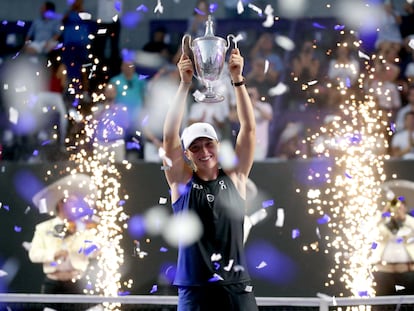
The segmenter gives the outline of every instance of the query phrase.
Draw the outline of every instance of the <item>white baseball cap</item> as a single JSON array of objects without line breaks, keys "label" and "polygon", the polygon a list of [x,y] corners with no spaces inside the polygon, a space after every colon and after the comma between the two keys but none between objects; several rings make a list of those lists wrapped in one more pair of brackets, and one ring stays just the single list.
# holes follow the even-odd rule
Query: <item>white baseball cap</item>
[{"label": "white baseball cap", "polygon": [[185,128],[182,133],[181,138],[184,150],[188,148],[195,139],[202,137],[204,137],[218,141],[218,138],[215,130],[211,124],[202,122],[197,122],[199,123],[194,123],[191,125]]}]

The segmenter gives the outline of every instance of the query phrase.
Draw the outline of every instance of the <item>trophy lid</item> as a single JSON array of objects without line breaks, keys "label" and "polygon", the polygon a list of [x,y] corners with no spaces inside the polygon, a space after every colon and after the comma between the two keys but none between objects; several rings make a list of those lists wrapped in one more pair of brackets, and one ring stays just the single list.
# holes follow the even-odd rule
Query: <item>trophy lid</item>
[{"label": "trophy lid", "polygon": [[208,15],[208,20],[204,23],[206,24],[205,35],[203,36],[208,37],[214,37],[213,21],[212,20],[211,15]]}]

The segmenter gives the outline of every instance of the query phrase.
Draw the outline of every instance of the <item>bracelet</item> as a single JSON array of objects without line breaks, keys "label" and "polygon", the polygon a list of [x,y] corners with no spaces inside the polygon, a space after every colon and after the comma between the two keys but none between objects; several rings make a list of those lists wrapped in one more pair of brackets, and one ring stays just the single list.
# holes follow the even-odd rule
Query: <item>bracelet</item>
[{"label": "bracelet", "polygon": [[239,82],[235,82],[231,81],[231,84],[236,87],[238,87],[244,85],[245,85],[245,79],[243,79],[243,80]]}]

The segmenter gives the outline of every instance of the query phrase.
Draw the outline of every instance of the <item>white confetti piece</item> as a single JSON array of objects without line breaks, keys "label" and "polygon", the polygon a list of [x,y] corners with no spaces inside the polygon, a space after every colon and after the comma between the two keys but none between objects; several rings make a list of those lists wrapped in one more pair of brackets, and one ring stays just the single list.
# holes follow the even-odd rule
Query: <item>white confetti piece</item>
[{"label": "white confetti piece", "polygon": [[268,72],[270,63],[266,58],[265,63],[264,70],[264,74],[266,74]]},{"label": "white confetti piece", "polygon": [[202,225],[200,220],[196,214],[190,211],[186,212],[182,212],[174,215],[168,221],[164,227],[163,236],[167,243],[173,246],[177,246],[179,245],[184,246],[189,245],[193,243],[198,240],[201,236],[203,231]]},{"label": "white confetti piece", "polygon": [[197,90],[192,94],[195,100],[198,101],[203,101],[205,98],[205,94],[202,93],[198,90]]},{"label": "white confetti piece", "polygon": [[84,20],[90,20],[92,19],[92,15],[89,13],[85,12],[81,12],[78,14],[81,19]]},{"label": "white confetti piece", "polygon": [[274,15],[273,13],[274,11],[271,5],[269,4],[267,4],[265,8],[264,12],[266,16],[266,20],[262,23],[263,27],[269,28],[273,26],[274,24]]},{"label": "white confetti piece", "polygon": [[265,261],[261,261],[263,262],[260,262],[260,264],[256,266],[256,269],[261,269],[267,266],[267,263]]},{"label": "white confetti piece", "polygon": [[278,45],[287,51],[291,51],[294,50],[295,46],[295,43],[289,38],[286,36],[279,35],[275,36],[275,41],[277,45]]},{"label": "white confetti piece", "polygon": [[262,9],[261,9],[257,6],[251,3],[250,4],[249,2],[248,7],[254,11],[260,16],[262,16]]},{"label": "white confetti piece", "polygon": [[408,46],[412,49],[414,49],[414,39],[410,39],[408,43]]},{"label": "white confetti piece", "polygon": [[288,90],[288,86],[285,84],[281,82],[279,82],[276,86],[269,89],[268,94],[271,96],[278,96],[283,94],[287,92]]},{"label": "white confetti piece", "polygon": [[237,164],[238,161],[232,144],[229,140],[225,140],[221,142],[219,152],[219,159],[221,166],[225,169],[229,169],[234,168]]},{"label": "white confetti piece", "polygon": [[211,256],[211,260],[212,262],[221,260],[222,259],[222,255],[220,254],[213,253]]},{"label": "white confetti piece", "polygon": [[158,0],[157,3],[156,7],[154,9],[154,13],[158,13],[163,14],[164,8],[162,4],[161,0]]},{"label": "white confetti piece", "polygon": [[17,124],[19,118],[19,114],[18,110],[13,107],[10,107],[9,110],[9,121],[14,124]]},{"label": "white confetti piece", "polygon": [[366,54],[360,51],[358,51],[358,57],[361,58],[365,59],[370,60],[370,57]]},{"label": "white confetti piece", "polygon": [[398,291],[406,289],[405,288],[405,286],[397,285],[395,285],[395,290]]},{"label": "white confetti piece", "polygon": [[47,207],[46,198],[41,198],[39,201],[38,207],[40,215],[41,214],[47,213],[48,209]]},{"label": "white confetti piece", "polygon": [[228,265],[223,268],[225,271],[230,271],[233,265],[234,261],[233,259],[230,259]]},{"label": "white confetti piece", "polygon": [[244,11],[244,7],[243,2],[242,0],[238,0],[237,7],[237,12],[239,15],[243,13]]},{"label": "white confetti piece", "polygon": [[278,208],[277,211],[277,219],[275,225],[277,227],[283,227],[284,223],[285,216],[284,211],[284,209],[282,208]]},{"label": "white confetti piece", "polygon": [[0,277],[3,277],[8,275],[8,273],[6,271],[2,270],[0,270]]},{"label": "white confetti piece", "polygon": [[253,226],[254,226],[258,223],[266,218],[268,214],[266,209],[263,208],[255,212],[249,216],[249,219],[252,225]]}]

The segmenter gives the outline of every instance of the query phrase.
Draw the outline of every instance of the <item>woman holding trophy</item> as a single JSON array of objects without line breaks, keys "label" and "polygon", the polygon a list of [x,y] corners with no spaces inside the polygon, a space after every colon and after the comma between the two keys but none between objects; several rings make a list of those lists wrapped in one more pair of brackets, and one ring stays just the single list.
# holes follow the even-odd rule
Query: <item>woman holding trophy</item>
[{"label": "woman holding trophy", "polygon": [[188,55],[183,53],[177,65],[180,75],[181,81],[173,102],[170,106],[165,120],[163,132],[163,143],[165,151],[164,163],[167,167],[164,171],[171,193],[172,208],[175,214],[191,213],[197,216],[202,226],[202,236],[193,243],[179,243],[177,270],[174,283],[178,288],[178,311],[197,310],[258,310],[254,295],[243,249],[243,220],[246,206],[246,185],[253,162],[255,143],[255,119],[252,105],[244,81],[243,73],[244,59],[237,48],[231,51],[228,62],[229,70],[235,91],[238,117],[240,122],[240,127],[235,146],[235,166],[221,166],[219,155],[220,144],[214,127],[207,123],[195,123],[184,129],[180,137],[180,131],[186,106],[186,102],[194,72],[193,64]]}]

